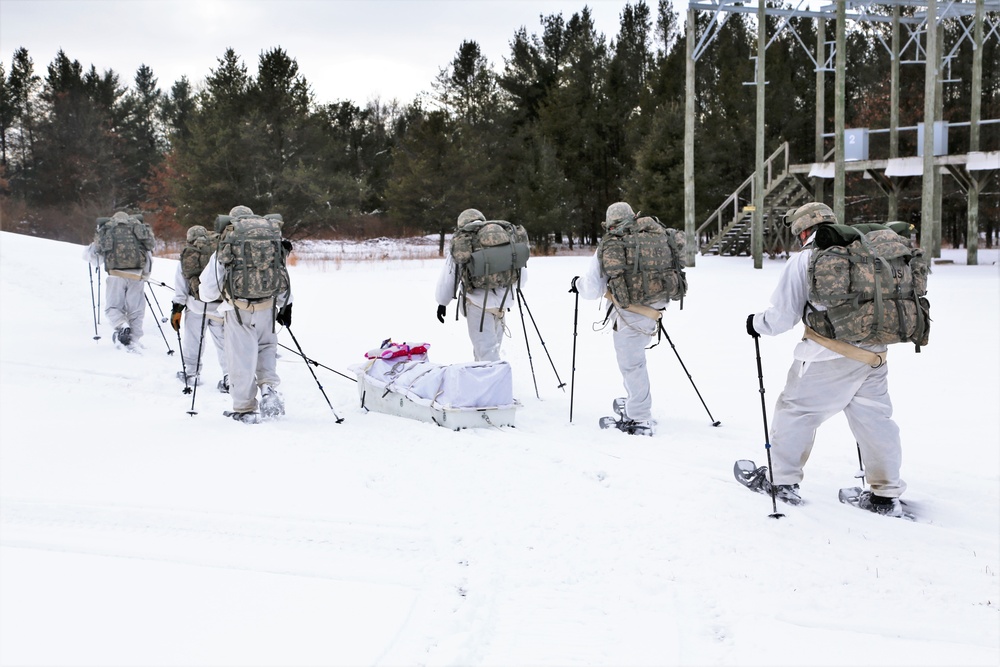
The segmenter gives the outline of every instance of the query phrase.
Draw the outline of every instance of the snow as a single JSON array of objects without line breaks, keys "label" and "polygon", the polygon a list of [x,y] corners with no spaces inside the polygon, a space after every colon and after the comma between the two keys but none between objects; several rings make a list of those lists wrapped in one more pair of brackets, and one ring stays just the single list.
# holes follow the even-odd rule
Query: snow
[{"label": "snow", "polygon": [[[545,345],[528,319],[530,362],[518,311],[512,311],[503,353],[515,372],[516,428],[457,430],[361,410],[355,382],[318,367],[315,381],[302,359],[282,349],[278,365],[288,414],[280,421],[248,426],[221,417],[231,400],[214,390],[219,374],[213,350],[206,351],[206,382],[191,399],[174,376],[180,365],[175,332],[148,312],[139,352],[115,350],[104,316],[95,342],[88,276],[80,246],[1,233],[0,255],[0,665],[996,665],[1000,660],[1000,381],[1000,280],[996,250],[980,252],[980,266],[964,266],[965,250],[943,251],[956,263],[936,265],[930,283],[932,342],[918,355],[902,344],[890,352],[890,386],[904,444],[905,498],[920,519],[914,522],[877,516],[838,503],[837,488],[856,485],[857,448],[842,415],[821,427],[802,491],[806,502],[774,520],[769,497],[749,493],[731,476],[734,459],[765,460],[755,351],[743,328],[747,313],[764,308],[783,262],[698,256],[683,311],[671,307],[664,324],[692,380],[666,341],[649,352],[657,436],[637,439],[596,425],[622,390],[609,333],[593,330],[602,315],[596,302],[580,301],[572,424],[569,420],[574,310],[569,278],[582,272],[586,256],[535,257],[526,298]],[[444,365],[471,360],[464,322],[437,323],[432,294],[442,259],[333,261],[311,254],[290,267],[295,294],[294,331],[307,356],[343,373],[384,340],[430,342],[430,360]],[[760,339],[768,416],[781,389],[797,335]],[[172,285],[175,260],[157,258],[152,278]],[[159,305],[169,310],[170,290],[154,286]],[[691,382],[721,425],[715,429]],[[345,421],[337,425],[320,387]],[[549,354],[567,391],[559,390]],[[278,340],[294,349],[287,331]]]}]

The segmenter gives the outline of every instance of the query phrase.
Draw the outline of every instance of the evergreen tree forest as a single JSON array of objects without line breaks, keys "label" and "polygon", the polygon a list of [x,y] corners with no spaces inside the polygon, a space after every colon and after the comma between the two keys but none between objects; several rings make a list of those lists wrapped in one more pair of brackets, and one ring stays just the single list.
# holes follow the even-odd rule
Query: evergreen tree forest
[{"label": "evergreen tree forest", "polygon": [[[526,226],[539,253],[554,244],[594,244],[607,206],[621,199],[675,227],[682,227],[684,182],[685,25],[668,0],[624,4],[617,35],[598,34],[587,6],[571,16],[542,15],[534,29],[523,28],[511,35],[501,64],[490,62],[475,41],[463,41],[429,86],[430,92],[411,101],[317,101],[294,56],[294,44],[270,48],[249,65],[227,48],[211,71],[163,85],[150,68],[141,65],[130,84],[118,72],[83,65],[61,50],[44,68],[22,47],[0,63],[0,219],[3,229],[79,243],[90,242],[95,218],[122,209],[142,213],[161,239],[180,239],[191,224],[211,225],[215,217],[242,203],[261,213],[281,212],[289,238],[361,238],[448,233],[461,210],[471,207]],[[756,17],[733,13],[696,64],[696,218],[699,223],[754,171],[755,151],[755,87]],[[779,31],[767,49],[766,153],[789,141],[792,163],[814,162],[816,67],[801,49],[816,42],[814,19],[791,18],[796,31]],[[846,127],[889,128],[889,55],[875,32],[888,41],[888,24],[849,25]],[[973,51],[967,39],[950,63],[950,82],[944,84],[944,119],[969,123]],[[848,221],[885,220],[886,197],[858,174],[847,182]],[[902,65],[900,126],[914,126],[923,119],[924,65]],[[1000,40],[988,39],[984,49],[982,119],[1000,119]],[[967,199],[947,175],[941,223],[944,244],[964,243]],[[991,245],[1000,217],[1000,187],[994,177],[980,196],[980,222]],[[900,198],[899,218],[920,224],[919,182]],[[980,150],[1000,150],[1000,124],[982,125]],[[950,131],[950,153],[968,151],[968,127]],[[826,75],[827,133],[833,130],[834,75]],[[900,156],[916,155],[916,132],[900,134]],[[873,135],[872,156],[888,157],[883,135]],[[775,35],[782,18],[769,16],[769,35]],[[712,16],[698,16],[702,35]]]}]

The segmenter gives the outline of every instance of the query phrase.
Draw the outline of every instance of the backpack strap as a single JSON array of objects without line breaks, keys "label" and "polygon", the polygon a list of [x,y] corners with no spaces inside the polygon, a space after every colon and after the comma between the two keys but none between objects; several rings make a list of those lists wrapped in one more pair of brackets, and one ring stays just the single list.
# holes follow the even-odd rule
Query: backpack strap
[{"label": "backpack strap", "polygon": [[142,275],[122,270],[116,269],[110,269],[106,271],[109,275],[121,278],[132,280],[142,280]]},{"label": "backpack strap", "polygon": [[873,368],[879,368],[886,363],[887,352],[877,353],[872,352],[843,341],[827,338],[823,336],[806,325],[802,339],[811,340],[830,350],[843,356],[866,364]]},{"label": "backpack strap", "polygon": [[655,321],[658,321],[662,318],[663,312],[652,307],[637,303],[633,303],[627,307],[621,307],[614,297],[609,288],[605,293],[605,298],[609,300],[613,305],[613,307],[635,313],[646,317]]}]

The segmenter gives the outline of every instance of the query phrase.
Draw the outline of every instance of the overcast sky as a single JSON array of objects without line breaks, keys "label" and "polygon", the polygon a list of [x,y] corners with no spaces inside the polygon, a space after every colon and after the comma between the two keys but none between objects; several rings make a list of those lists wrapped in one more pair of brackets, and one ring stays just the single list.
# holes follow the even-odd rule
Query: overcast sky
[{"label": "overcast sky", "polygon": [[[300,72],[309,82],[319,103],[350,100],[362,106],[372,98],[410,102],[422,91],[429,91],[436,74],[451,61],[463,40],[475,40],[494,67],[501,70],[515,31],[523,25],[530,34],[542,32],[538,16],[561,13],[566,20],[589,5],[597,28],[609,40],[616,37],[620,14],[628,0],[84,0],[0,0],[0,58],[7,72],[15,49],[26,47],[41,77],[60,49],[87,69],[93,64],[100,73],[110,68],[119,74],[122,84],[132,86],[137,68],[143,63],[152,68],[164,93],[184,74],[197,86],[216,66],[227,48],[233,47],[252,76],[256,74],[259,54],[278,46],[298,62]],[[655,14],[656,0],[645,0]],[[685,0],[675,0],[676,7],[686,7]]]}]

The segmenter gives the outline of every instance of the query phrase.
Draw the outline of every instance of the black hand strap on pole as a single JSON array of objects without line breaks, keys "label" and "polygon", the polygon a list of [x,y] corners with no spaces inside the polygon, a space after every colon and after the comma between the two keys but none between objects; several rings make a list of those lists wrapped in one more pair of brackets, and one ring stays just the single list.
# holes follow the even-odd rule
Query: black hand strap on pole
[{"label": "black hand strap on pole", "polygon": [[90,263],[88,265],[88,274],[90,282],[91,295],[92,299],[92,313],[94,324],[94,330],[95,334],[93,338],[95,341],[100,340],[101,336],[98,334],[97,319],[97,307],[95,301],[93,278],[93,274]]},{"label": "black hand strap on pole", "polygon": [[296,346],[300,355],[306,363],[307,367],[308,368],[335,417],[337,425],[341,423],[345,420],[337,414],[332,405],[314,371],[291,329],[289,325],[284,328],[288,332]]},{"label": "black hand strap on pole", "polygon": [[[162,329],[162,327],[159,321],[157,321],[157,326],[160,332],[168,351],[167,352],[168,355],[172,355],[175,353],[170,346]],[[150,301],[148,296],[144,291],[144,296],[148,306],[155,319],[156,318],[156,314]]]},{"label": "black hand strap on pole", "polygon": [[563,389],[564,392],[565,384],[561,379],[554,363],[547,349],[546,343],[541,335],[540,331],[528,305],[527,301],[523,296],[522,290],[518,286],[517,291],[518,297],[523,301],[524,307],[527,312],[533,324],[535,331],[538,336],[542,346],[545,351],[558,383],[557,388]]},{"label": "black hand strap on pole", "polygon": [[195,409],[195,401],[200,378],[200,369],[203,350],[203,345],[207,323],[207,310],[208,304],[206,301],[203,307],[202,320],[199,341],[198,352],[196,360],[195,382],[193,386],[191,407],[187,414],[193,416],[198,414]]},{"label": "black hand strap on pole", "polygon": [[712,422],[712,426],[717,427],[721,424],[721,421],[715,420],[695,384],[691,375],[688,371],[676,348],[662,324],[662,318],[659,322],[659,329],[667,340],[674,352],[684,371],[696,392],[696,393]]},{"label": "black hand strap on pole", "polygon": [[777,511],[776,502],[776,491],[774,483],[772,462],[771,455],[771,445],[769,441],[769,432],[766,414],[765,391],[763,381],[762,364],[758,337],[754,337],[758,375],[764,434],[765,446],[769,476],[773,513],[768,516],[776,519],[784,517],[785,515]]},{"label": "black hand strap on pole", "polygon": [[299,356],[302,356],[306,362],[315,366],[323,368],[332,372],[353,382],[358,383],[357,379],[346,374],[331,368],[319,362],[307,357],[305,357],[298,351],[283,344],[278,343],[279,346]]}]

